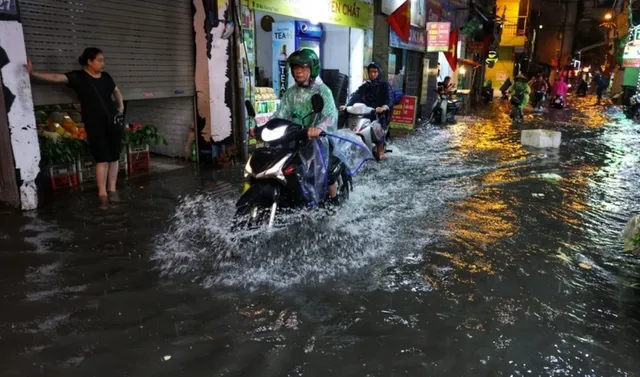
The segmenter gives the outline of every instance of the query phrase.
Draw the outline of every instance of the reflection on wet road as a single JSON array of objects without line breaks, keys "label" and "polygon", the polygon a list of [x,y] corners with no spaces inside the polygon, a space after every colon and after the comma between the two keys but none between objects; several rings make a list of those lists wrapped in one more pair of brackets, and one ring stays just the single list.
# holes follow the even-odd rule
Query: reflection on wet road
[{"label": "reflection on wet road", "polygon": [[[3,211],[0,235],[1,308],[0,315],[0,362],[6,376],[461,376],[640,376],[640,264],[637,256],[622,252],[620,233],[629,217],[640,212],[640,128],[619,115],[577,102],[575,110],[538,115],[528,114],[524,123],[514,128],[503,113],[491,112],[444,129],[428,127],[405,139],[396,139],[389,161],[371,166],[357,178],[351,201],[332,219],[317,213],[294,219],[291,227],[234,243],[228,228],[241,172],[176,172],[152,181],[131,183],[123,191],[126,202],[105,212],[97,209],[91,192],[60,199],[37,214],[19,216]],[[535,124],[564,131],[560,151],[538,151],[520,146],[519,129]],[[219,258],[230,249],[242,257],[232,260]]]}]

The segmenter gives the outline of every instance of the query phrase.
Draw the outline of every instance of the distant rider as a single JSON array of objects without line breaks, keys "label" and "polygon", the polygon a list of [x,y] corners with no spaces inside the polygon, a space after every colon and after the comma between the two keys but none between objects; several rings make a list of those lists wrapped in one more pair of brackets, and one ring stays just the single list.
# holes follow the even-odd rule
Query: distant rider
[{"label": "distant rider", "polygon": [[[307,132],[309,139],[319,139],[318,145],[322,145],[322,151],[317,150],[316,143],[310,143],[300,154],[312,157],[317,166],[326,166],[328,162],[325,156],[329,154],[329,144],[325,137],[319,137],[323,131],[335,132],[337,128],[338,113],[331,90],[323,83],[319,75],[321,69],[319,57],[313,50],[303,48],[293,53],[288,57],[287,62],[291,70],[295,83],[292,87],[287,88],[285,93],[281,97],[280,105],[271,118],[286,119],[310,128]],[[321,95],[324,101],[323,111],[317,116],[310,116],[304,119],[312,110],[311,97],[316,93]],[[337,187],[335,182],[329,182],[328,193],[330,199],[335,199],[337,195]],[[310,170],[306,178],[316,173],[318,169],[306,167]],[[321,187],[324,182],[314,182],[315,188]],[[314,200],[321,200],[317,196]],[[314,177],[318,179],[323,177]]]},{"label": "distant rider", "polygon": [[531,91],[534,95],[535,103],[536,107],[541,106],[544,100],[544,96],[547,94],[549,87],[543,76],[539,73],[530,83]]},{"label": "distant rider", "polygon": [[[341,112],[348,106],[352,106],[356,103],[362,103],[367,106],[375,109],[375,113],[379,115],[379,121],[383,130],[383,135],[385,135],[390,121],[390,112],[395,101],[393,89],[391,85],[386,81],[382,79],[382,71],[378,63],[372,62],[367,67],[369,79],[364,83],[353,93],[348,101],[346,106],[340,106]],[[386,158],[384,150],[384,137],[376,141],[376,153],[379,160],[383,160]],[[372,120],[376,120],[376,115],[372,114],[368,117]]]}]

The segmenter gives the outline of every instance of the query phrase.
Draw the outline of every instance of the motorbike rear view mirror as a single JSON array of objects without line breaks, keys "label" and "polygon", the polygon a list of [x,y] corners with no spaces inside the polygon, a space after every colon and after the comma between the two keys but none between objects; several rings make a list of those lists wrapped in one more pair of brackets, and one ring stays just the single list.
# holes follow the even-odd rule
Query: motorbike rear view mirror
[{"label": "motorbike rear view mirror", "polygon": [[321,95],[316,93],[311,98],[311,100],[313,112],[317,114],[322,112],[322,111],[324,107],[324,101]]},{"label": "motorbike rear view mirror", "polygon": [[255,118],[256,114],[255,110],[252,104],[249,100],[246,100],[245,102],[245,106],[248,114],[250,118]]}]

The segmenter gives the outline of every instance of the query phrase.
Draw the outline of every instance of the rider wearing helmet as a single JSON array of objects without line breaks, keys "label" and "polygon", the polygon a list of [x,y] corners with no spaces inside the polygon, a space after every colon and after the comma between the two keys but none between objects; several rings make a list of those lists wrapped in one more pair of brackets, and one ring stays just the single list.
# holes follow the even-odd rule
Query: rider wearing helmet
[{"label": "rider wearing helmet", "polygon": [[519,97],[519,106],[520,116],[522,116],[522,111],[529,101],[529,97],[531,92],[531,88],[528,84],[526,76],[521,73],[517,76],[516,76],[514,84],[510,87],[509,92],[512,96]]},{"label": "rider wearing helmet", "polygon": [[[303,48],[293,53],[288,57],[287,62],[291,70],[295,83],[294,85],[286,89],[285,93],[281,95],[281,103],[272,118],[286,119],[308,127],[308,139],[319,139],[317,144],[327,151],[329,147],[326,138],[320,138],[322,131],[333,132],[337,129],[338,113],[331,90],[324,84],[319,76],[320,70],[320,61],[318,55],[312,50]],[[324,101],[323,111],[317,116],[305,117],[312,112],[311,97],[315,94],[321,95]],[[317,159],[324,158],[327,153],[319,152],[314,143],[310,143],[303,154],[307,154],[319,164],[315,166],[326,166],[328,160],[323,164]],[[329,182],[328,192],[329,198],[337,198],[337,188],[335,182]],[[316,182],[315,185],[317,189],[322,182]],[[308,173],[313,176],[313,171]],[[316,202],[320,198],[314,198]]]},{"label": "rider wearing helmet", "polygon": [[[385,135],[389,122],[389,115],[395,101],[393,89],[391,85],[386,81],[382,79],[382,69],[377,63],[373,62],[367,66],[369,80],[365,82],[352,94],[347,103],[346,106],[352,106],[356,103],[364,103],[366,106],[374,108],[376,113],[380,116],[379,121],[383,129]],[[384,137],[376,143],[376,152],[379,160],[385,159],[384,146]],[[340,110],[344,110],[345,106],[340,106]],[[371,120],[375,120],[374,116]]]}]

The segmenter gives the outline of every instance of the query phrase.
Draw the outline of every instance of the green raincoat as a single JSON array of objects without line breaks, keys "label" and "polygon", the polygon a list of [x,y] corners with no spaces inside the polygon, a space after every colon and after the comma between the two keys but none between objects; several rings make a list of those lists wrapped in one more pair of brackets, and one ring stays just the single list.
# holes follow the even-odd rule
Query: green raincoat
[{"label": "green raincoat", "polygon": [[[301,124],[306,127],[311,127],[312,123],[317,127],[329,132],[335,132],[337,129],[338,111],[331,91],[322,81],[318,76],[310,87],[303,87],[295,85],[287,89],[276,112],[273,114],[273,118],[286,119]],[[301,120],[312,111],[311,98],[316,93],[320,94],[324,101],[324,106],[322,112],[317,116],[312,115],[308,117],[303,121]]]},{"label": "green raincoat", "polygon": [[[286,90],[278,108],[271,118],[286,119],[307,127],[315,126],[327,132],[335,132],[337,128],[338,113],[331,90],[317,77],[309,87],[294,85]],[[307,200],[308,204],[312,206],[317,205],[324,201],[327,196],[328,190],[329,150],[329,142],[325,136],[309,141],[309,143],[298,152],[302,163],[301,182],[301,188]],[[312,112],[311,97],[316,93],[320,94],[325,102],[321,114],[306,116]]]},{"label": "green raincoat", "polygon": [[516,81],[509,90],[509,94],[513,95],[517,93],[522,93],[522,101],[519,107],[521,110],[528,104],[531,91],[531,89],[527,82]]}]

